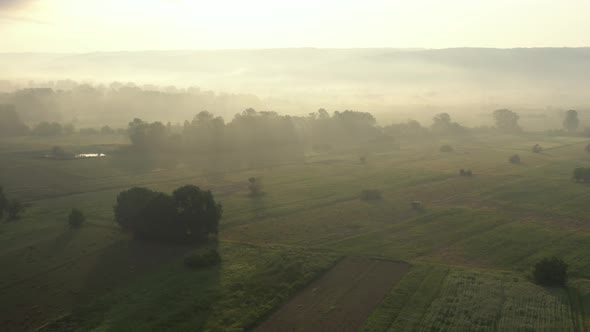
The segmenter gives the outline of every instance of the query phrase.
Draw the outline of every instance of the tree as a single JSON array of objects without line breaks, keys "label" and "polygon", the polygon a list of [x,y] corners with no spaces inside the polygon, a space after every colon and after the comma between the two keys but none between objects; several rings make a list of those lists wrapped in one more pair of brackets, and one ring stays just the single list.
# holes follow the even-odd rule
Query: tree
[{"label": "tree", "polygon": [[497,129],[509,133],[517,133],[522,131],[518,123],[519,118],[518,114],[510,110],[506,109],[500,109],[493,112],[493,114],[496,124]]},{"label": "tree", "polygon": [[23,213],[25,209],[25,205],[20,202],[19,200],[13,199],[8,202],[6,209],[8,216],[8,220],[11,221],[20,219],[21,214]]},{"label": "tree", "polygon": [[540,153],[544,150],[543,149],[539,144],[535,144],[532,149],[532,152],[535,153]]},{"label": "tree", "polygon": [[8,200],[5,195],[3,191],[3,187],[1,185],[0,188],[0,219],[2,219],[5,211],[7,211],[8,204]]},{"label": "tree", "polygon": [[212,235],[217,235],[219,222],[222,215],[222,208],[221,204],[215,202],[211,191],[202,191],[199,187],[192,185],[185,185],[175,190],[172,194],[178,208],[179,220],[186,228],[188,237],[203,238]]},{"label": "tree", "polygon": [[546,286],[564,286],[567,281],[567,275],[568,265],[562,260],[556,257],[550,258],[545,258],[536,263],[533,272],[533,277],[536,283]]},{"label": "tree", "polygon": [[249,184],[248,187],[252,196],[256,196],[262,194],[262,184],[259,178],[252,177],[248,179]]},{"label": "tree", "polygon": [[578,112],[575,110],[568,110],[565,115],[565,118],[563,124],[564,129],[565,129],[571,132],[575,131],[578,128],[579,124]]},{"label": "tree", "polygon": [[135,187],[118,194],[116,203],[114,207],[115,220],[124,230],[133,231],[137,229],[139,223],[141,222],[139,217],[141,212],[150,202],[156,195],[157,193],[146,188]]},{"label": "tree", "polygon": [[73,228],[76,228],[80,226],[84,223],[85,219],[85,217],[81,210],[74,208],[73,208],[70,213],[68,217],[68,225]]}]

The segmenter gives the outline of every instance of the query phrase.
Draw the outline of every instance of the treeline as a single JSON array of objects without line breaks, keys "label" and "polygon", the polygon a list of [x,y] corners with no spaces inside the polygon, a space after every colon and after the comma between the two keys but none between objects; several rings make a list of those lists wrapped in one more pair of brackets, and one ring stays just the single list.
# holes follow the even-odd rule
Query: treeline
[{"label": "treeline", "polygon": [[24,123],[51,122],[82,124],[105,124],[114,125],[125,122],[139,114],[144,118],[153,119],[161,118],[162,114],[167,114],[170,120],[175,121],[194,115],[196,104],[201,109],[208,109],[224,116],[229,116],[246,105],[259,108],[263,107],[262,101],[254,95],[242,94],[217,93],[193,87],[189,88],[177,88],[173,86],[163,87],[151,85],[145,85],[139,86],[133,83],[123,83],[115,82],[108,85],[81,84],[70,80],[46,82],[42,87],[23,88],[12,92],[0,93],[0,104],[11,105],[17,109]]},{"label": "treeline", "polygon": [[63,124],[58,122],[43,121],[31,126],[29,126],[23,122],[13,105],[0,105],[0,136],[22,136],[26,135],[41,136],[50,136],[69,135],[77,133],[85,135],[94,135],[101,134],[105,135],[112,134],[124,134],[128,133],[125,129],[121,128],[116,129],[106,125],[99,127],[76,128],[73,123],[67,123]]},{"label": "treeline", "polygon": [[199,113],[190,121],[185,121],[182,126],[165,125],[160,122],[148,122],[135,118],[128,126],[129,137],[134,147],[144,151],[165,149],[169,150],[173,149],[199,151],[241,150],[246,151],[266,150],[278,147],[295,146],[311,143],[344,143],[371,139],[382,134],[382,130],[376,125],[376,120],[370,113],[353,111],[334,112],[330,115],[326,110],[321,109],[304,117],[284,115],[266,111],[259,112],[250,108],[234,116],[230,123],[225,123],[224,119],[205,111]]}]

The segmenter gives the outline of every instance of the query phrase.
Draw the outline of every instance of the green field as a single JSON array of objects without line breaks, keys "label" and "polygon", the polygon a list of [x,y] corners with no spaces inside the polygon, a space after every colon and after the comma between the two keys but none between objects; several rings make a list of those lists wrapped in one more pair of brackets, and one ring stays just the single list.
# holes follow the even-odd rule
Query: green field
[{"label": "green field", "polygon": [[[31,205],[19,221],[0,223],[0,330],[86,331],[173,330],[237,330],[254,328],[294,294],[346,255],[408,261],[413,266],[362,326],[363,331],[450,330],[526,331],[537,330],[581,331],[590,329],[590,219],[589,186],[571,180],[573,168],[590,166],[590,155],[583,150],[590,140],[579,137],[547,137],[536,133],[517,136],[477,136],[465,141],[400,142],[400,148],[370,144],[338,147],[325,153],[307,152],[304,161],[280,161],[264,165],[233,164],[217,167],[185,158],[162,156],[141,158],[120,152],[128,142],[121,136],[77,136],[40,139],[32,137],[0,140],[0,182],[8,196],[21,199]],[[121,233],[112,217],[116,194],[135,185],[168,192],[185,183],[212,190],[224,209],[218,246],[224,262],[218,267],[192,271],[182,266],[182,257],[199,248],[167,247],[137,243]],[[567,289],[548,289],[533,284],[529,278],[533,264],[543,257],[556,255],[570,265],[570,281]],[[109,157],[84,160],[49,160],[41,157],[55,144],[79,152],[101,150]],[[73,207],[83,210],[88,219],[80,230],[67,229],[66,216]],[[265,195],[254,198],[248,195],[248,177],[261,177]],[[365,201],[358,199],[363,189],[379,189],[383,195],[381,200]],[[508,163],[508,156],[518,152],[523,162],[519,166]],[[442,143],[452,144],[456,152],[444,154],[438,150]],[[459,168],[473,169],[474,177],[459,177]],[[539,155],[529,151],[536,142],[546,149]],[[369,151],[366,165],[359,162],[359,151]],[[412,210],[411,201],[422,201],[423,211]]]}]

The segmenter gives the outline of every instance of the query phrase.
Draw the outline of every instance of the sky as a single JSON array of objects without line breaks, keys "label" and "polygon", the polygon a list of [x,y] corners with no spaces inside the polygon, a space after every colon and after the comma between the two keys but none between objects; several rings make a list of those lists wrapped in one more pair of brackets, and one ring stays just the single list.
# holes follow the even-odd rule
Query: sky
[{"label": "sky", "polygon": [[577,47],[590,46],[590,0],[294,0],[290,1],[276,0],[6,0],[0,0],[0,52],[75,52],[254,48],[312,47],[325,48],[387,47],[402,48],[495,47],[501,48],[522,47]]}]

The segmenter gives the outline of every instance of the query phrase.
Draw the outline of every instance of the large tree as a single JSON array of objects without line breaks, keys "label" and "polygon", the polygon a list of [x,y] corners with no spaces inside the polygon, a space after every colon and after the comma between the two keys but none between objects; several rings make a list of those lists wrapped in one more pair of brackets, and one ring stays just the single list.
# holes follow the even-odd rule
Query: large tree
[{"label": "large tree", "polygon": [[179,188],[172,193],[177,206],[179,220],[186,229],[187,235],[198,238],[213,235],[217,235],[218,231],[218,226],[222,213],[222,208],[221,204],[215,202],[211,191],[205,191],[194,185],[186,185]]},{"label": "large tree", "polygon": [[575,110],[568,110],[565,114],[565,118],[563,123],[564,129],[568,130],[569,131],[574,131],[578,128],[579,124],[578,112]]},{"label": "large tree", "polygon": [[506,109],[500,109],[493,112],[493,114],[496,124],[496,128],[504,132],[511,133],[515,133],[523,131],[518,124],[519,116],[518,114],[510,110]]}]

